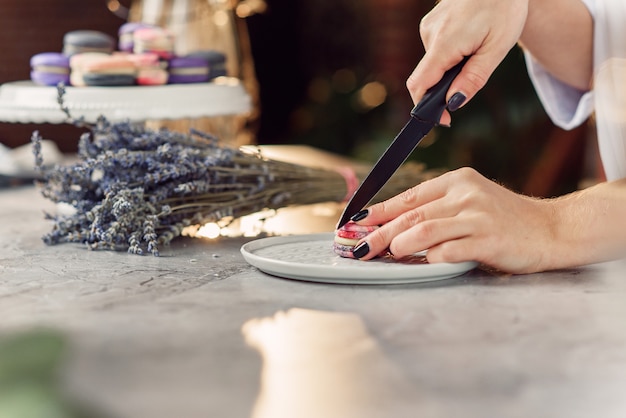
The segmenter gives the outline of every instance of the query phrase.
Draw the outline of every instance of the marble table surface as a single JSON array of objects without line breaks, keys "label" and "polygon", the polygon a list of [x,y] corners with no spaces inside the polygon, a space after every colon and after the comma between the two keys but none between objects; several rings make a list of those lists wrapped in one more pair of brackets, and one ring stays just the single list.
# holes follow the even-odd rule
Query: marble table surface
[{"label": "marble table surface", "polygon": [[66,341],[66,353],[58,374],[62,392],[106,417],[343,417],[626,417],[626,266],[617,262],[538,274],[511,276],[480,267],[456,278],[431,283],[371,286],[322,284],[275,278],[247,264],[238,250],[252,238],[178,239],[158,257],[88,251],[80,245],[45,246],[39,238],[51,227],[41,214],[51,206],[31,187],[0,190],[0,338],[38,330],[54,331]]}]

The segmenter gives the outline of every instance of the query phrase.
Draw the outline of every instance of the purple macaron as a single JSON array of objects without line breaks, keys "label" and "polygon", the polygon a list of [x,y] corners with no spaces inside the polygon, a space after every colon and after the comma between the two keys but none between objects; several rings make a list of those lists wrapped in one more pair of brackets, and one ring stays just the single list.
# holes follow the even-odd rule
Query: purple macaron
[{"label": "purple macaron", "polygon": [[169,72],[168,84],[194,83],[207,82],[209,79],[209,69],[207,61],[203,58],[184,56],[186,57],[175,57],[169,60],[168,70]]},{"label": "purple macaron", "polygon": [[220,51],[214,50],[200,50],[198,51],[194,51],[187,55],[187,57],[195,57],[204,59],[208,63],[209,69],[209,80],[222,76],[227,76],[226,61],[226,55]]},{"label": "purple macaron", "polygon": [[53,52],[47,52],[34,55],[30,60],[31,70],[31,79],[34,83],[42,85],[53,86],[62,83],[69,85],[70,83],[70,69],[68,57],[61,53]]}]

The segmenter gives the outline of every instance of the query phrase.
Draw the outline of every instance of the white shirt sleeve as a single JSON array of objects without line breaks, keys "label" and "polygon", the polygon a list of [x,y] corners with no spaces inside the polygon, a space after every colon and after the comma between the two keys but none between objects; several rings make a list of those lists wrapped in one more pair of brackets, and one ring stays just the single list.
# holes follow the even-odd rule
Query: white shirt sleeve
[{"label": "white shirt sleeve", "polygon": [[[538,96],[548,115],[555,124],[560,127],[567,130],[575,128],[584,122],[591,114],[594,108],[593,91],[584,92],[577,89],[556,79],[539,64],[529,52],[524,51],[526,63],[530,78],[537,92]],[[593,16],[595,13],[595,0],[581,0],[587,7]]]}]

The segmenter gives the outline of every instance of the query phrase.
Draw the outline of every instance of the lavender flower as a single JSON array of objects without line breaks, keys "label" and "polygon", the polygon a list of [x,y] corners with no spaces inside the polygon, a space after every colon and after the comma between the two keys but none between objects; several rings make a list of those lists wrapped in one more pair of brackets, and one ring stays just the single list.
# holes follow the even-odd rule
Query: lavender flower
[{"label": "lavender flower", "polygon": [[[86,125],[83,119],[73,119],[63,101],[64,88],[60,85],[58,102],[72,123],[91,129],[80,137],[78,145],[79,161],[71,165],[46,168],[41,153],[41,136],[35,131],[32,136],[35,165],[44,175],[39,184],[43,196],[57,203],[67,203],[76,210],[72,215],[46,215],[53,223],[52,231],[42,238],[49,245],[70,242],[85,244],[89,249],[125,250],[133,254],[160,254],[160,248],[179,236],[184,227],[235,218],[266,209],[276,209],[287,206],[342,200],[346,193],[346,181],[338,172],[307,167],[264,159],[260,153],[249,153],[221,145],[215,136],[197,131],[184,134],[163,129],[154,131],[130,122],[111,123],[101,116],[94,125]],[[419,164],[400,169],[379,199],[389,197],[424,179],[434,176],[436,172],[425,172]]]}]

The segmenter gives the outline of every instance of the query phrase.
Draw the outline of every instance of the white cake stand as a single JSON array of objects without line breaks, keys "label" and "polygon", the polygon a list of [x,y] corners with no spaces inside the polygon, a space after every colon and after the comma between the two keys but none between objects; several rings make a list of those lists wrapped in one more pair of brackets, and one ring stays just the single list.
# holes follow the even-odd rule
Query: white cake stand
[{"label": "white cake stand", "polygon": [[[133,122],[142,122],[148,120],[174,120],[178,119],[236,115],[243,115],[250,112],[252,107],[251,100],[238,78],[221,77],[212,82],[155,86],[103,87],[67,87],[64,98],[65,104],[74,118],[83,117],[86,122],[94,122],[102,115],[112,122],[128,121]],[[30,81],[8,82],[0,86],[0,121],[18,123],[67,123],[67,118],[57,102],[57,88],[37,85]]]}]

